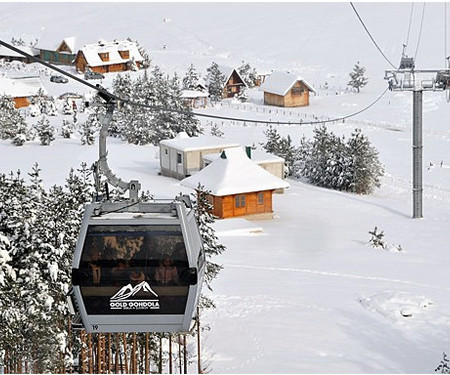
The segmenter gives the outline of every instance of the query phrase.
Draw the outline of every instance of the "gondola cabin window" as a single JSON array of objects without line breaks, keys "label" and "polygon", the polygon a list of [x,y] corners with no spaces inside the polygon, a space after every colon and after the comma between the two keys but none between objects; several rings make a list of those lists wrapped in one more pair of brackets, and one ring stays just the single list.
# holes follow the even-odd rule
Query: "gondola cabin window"
[{"label": "gondola cabin window", "polygon": [[188,275],[189,264],[180,225],[167,226],[149,225],[123,226],[93,225],[88,228],[83,250],[80,266],[80,286],[87,313],[92,315],[125,314],[184,314],[190,285]]}]

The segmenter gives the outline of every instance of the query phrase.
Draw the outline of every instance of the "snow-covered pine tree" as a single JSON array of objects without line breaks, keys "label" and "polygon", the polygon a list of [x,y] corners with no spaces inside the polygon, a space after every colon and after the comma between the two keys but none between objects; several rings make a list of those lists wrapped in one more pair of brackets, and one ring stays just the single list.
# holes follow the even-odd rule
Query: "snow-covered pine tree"
[{"label": "snow-covered pine tree", "polygon": [[61,130],[61,136],[66,139],[70,139],[72,136],[74,132],[74,125],[69,121],[65,119],[64,118],[62,123]]},{"label": "snow-covered pine tree", "polygon": [[253,68],[251,67],[249,63],[244,63],[246,62],[242,61],[242,64],[237,70],[239,74],[249,88],[253,88],[256,84],[257,78],[257,71]]},{"label": "snow-covered pine tree", "polygon": [[50,145],[52,141],[56,140],[55,139],[55,135],[56,131],[55,127],[51,125],[49,120],[44,116],[35,124],[35,129],[42,145]]},{"label": "snow-covered pine tree", "polygon": [[242,103],[244,103],[248,101],[248,92],[246,88],[244,86],[234,97]]},{"label": "snow-covered pine tree", "polygon": [[221,72],[217,63],[213,62],[210,67],[207,68],[207,75],[206,79],[208,92],[212,102],[219,102],[223,97],[223,91],[226,78]]},{"label": "snow-covered pine tree", "polygon": [[16,109],[14,101],[11,97],[5,96],[0,96],[0,139],[13,139],[18,132],[23,130],[26,126],[26,122],[20,111]]},{"label": "snow-covered pine tree", "polygon": [[348,154],[351,155],[349,168],[349,184],[347,190],[360,194],[368,194],[372,192],[374,188],[380,186],[380,179],[384,173],[384,169],[379,160],[377,151],[371,144],[368,138],[362,133],[361,129],[355,129],[348,140],[346,145],[348,149]]},{"label": "snow-covered pine tree", "polygon": [[98,118],[96,113],[91,113],[88,117],[86,121],[82,124],[80,130],[79,129],[80,138],[82,145],[93,145],[95,142],[95,133],[99,127],[100,125]]},{"label": "snow-covered pine tree", "polygon": [[293,144],[290,136],[285,137],[281,137],[276,128],[270,126],[263,132],[267,139],[267,143],[261,143],[261,145],[267,152],[278,156],[284,158],[288,176],[294,174],[294,167],[297,151],[297,150]]},{"label": "snow-covered pine tree", "polygon": [[191,64],[182,80],[182,89],[187,90],[196,90],[199,83],[200,78],[200,74],[197,71],[193,64]]},{"label": "snow-covered pine tree", "polygon": [[221,138],[224,136],[224,132],[219,128],[218,124],[214,122],[211,126],[210,133],[211,135],[216,137]]},{"label": "snow-covered pine tree", "polygon": [[[212,290],[211,284],[223,267],[218,264],[213,262],[212,258],[219,255],[225,251],[226,247],[220,243],[214,229],[210,226],[215,222],[215,218],[211,213],[213,207],[208,197],[210,192],[206,191],[200,183],[196,190],[196,197],[194,197],[194,206],[196,210],[196,217],[202,239],[203,240],[206,257],[206,262],[205,283],[208,288]],[[201,307],[205,308],[214,307],[213,301],[202,295]]]},{"label": "snow-covered pine tree", "polygon": [[354,89],[359,93],[361,88],[365,86],[368,82],[368,78],[366,77],[365,76],[366,68],[361,66],[359,60],[354,66],[353,70],[350,74],[349,72],[350,80],[347,85]]}]

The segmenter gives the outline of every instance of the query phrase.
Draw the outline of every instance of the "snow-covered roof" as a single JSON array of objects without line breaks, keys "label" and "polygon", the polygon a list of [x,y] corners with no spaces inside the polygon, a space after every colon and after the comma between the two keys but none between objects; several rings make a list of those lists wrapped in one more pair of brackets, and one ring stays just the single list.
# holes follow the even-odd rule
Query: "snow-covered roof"
[{"label": "snow-covered roof", "polygon": [[[114,64],[126,63],[133,59],[138,62],[143,60],[136,43],[126,40],[116,40],[112,42],[107,42],[102,40],[97,43],[89,44],[85,45],[80,51],[83,53],[88,65],[91,66],[102,66]],[[104,61],[100,58],[99,53],[105,53],[109,53],[109,61]],[[123,59],[119,52],[120,51],[125,51],[129,50],[129,58]]]},{"label": "snow-covered roof", "polygon": [[202,150],[216,148],[220,147],[223,148],[236,147],[240,145],[237,143],[229,142],[221,138],[206,135],[202,136],[194,137],[190,137],[186,132],[180,132],[175,138],[171,139],[161,140],[159,145],[164,145],[171,148],[181,151],[185,151]]},{"label": "snow-covered roof", "polygon": [[180,184],[187,187],[196,189],[200,183],[208,191],[213,195],[218,196],[222,196],[245,193],[260,191],[274,190],[284,188],[288,188],[290,184],[265,170],[249,159],[244,150],[239,147],[224,150],[221,156],[200,171],[191,176],[181,180]]},{"label": "snow-covered roof", "polygon": [[59,49],[62,44],[65,43],[68,47],[70,50],[72,54],[76,53],[76,37],[74,36],[71,37],[68,37],[64,38],[62,42],[61,41],[55,49],[55,50]]},{"label": "snow-covered roof", "polygon": [[222,83],[225,85],[227,83],[233,72],[234,70],[243,83],[243,84],[247,86],[245,82],[240,75],[237,69],[234,68],[229,66],[222,65],[218,65],[218,68],[221,73],[221,74],[225,76],[225,81]]},{"label": "snow-covered roof", "polygon": [[[284,158],[278,156],[264,151],[259,149],[254,150],[253,148],[251,151],[251,160],[256,163],[258,164],[279,163],[284,163]],[[203,156],[203,160],[211,162],[213,161],[220,157],[221,153],[214,153],[212,154],[208,154]]]},{"label": "snow-covered roof", "polygon": [[297,81],[301,81],[302,83],[306,85],[309,90],[315,93],[316,92],[312,86],[301,77],[288,72],[278,71],[274,71],[267,77],[264,83],[260,86],[259,91],[262,91],[282,96],[286,95],[288,91],[292,88]]},{"label": "snow-covered roof", "polygon": [[5,95],[10,96],[14,98],[19,97],[25,97],[34,96],[38,94],[40,88],[45,96],[47,93],[39,77],[32,77],[14,78],[0,77],[0,95]]},{"label": "snow-covered roof", "polygon": [[[23,58],[24,56],[23,55],[8,48],[3,46],[0,46],[0,57],[19,57]],[[28,46],[16,46],[16,48],[30,55],[34,56],[38,56],[39,54],[39,49]]]},{"label": "snow-covered roof", "polygon": [[182,90],[181,94],[181,98],[192,99],[203,97],[208,97],[208,94],[201,91],[193,90]]}]

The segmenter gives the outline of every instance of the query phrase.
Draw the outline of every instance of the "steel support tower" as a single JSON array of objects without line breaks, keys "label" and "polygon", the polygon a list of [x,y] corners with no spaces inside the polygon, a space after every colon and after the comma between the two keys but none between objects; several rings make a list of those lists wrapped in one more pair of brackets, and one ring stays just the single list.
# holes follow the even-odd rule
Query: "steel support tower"
[{"label": "steel support tower", "polygon": [[[441,91],[450,89],[450,69],[436,70],[415,70],[413,59],[404,56],[401,61],[400,68],[396,70],[385,70],[385,78],[389,84],[390,91],[412,91],[413,95],[413,119],[412,117],[413,133],[412,147],[413,155],[413,164],[412,168],[413,176],[413,185],[412,189],[413,195],[413,218],[423,218],[423,180],[422,153],[423,149],[422,136],[423,120],[422,122],[423,91]],[[427,79],[423,79],[426,75]]]}]

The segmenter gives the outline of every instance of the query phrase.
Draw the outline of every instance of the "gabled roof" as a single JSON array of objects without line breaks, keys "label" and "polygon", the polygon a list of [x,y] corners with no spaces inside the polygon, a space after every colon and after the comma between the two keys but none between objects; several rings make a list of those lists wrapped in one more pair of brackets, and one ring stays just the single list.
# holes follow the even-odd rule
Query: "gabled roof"
[{"label": "gabled roof", "polygon": [[186,132],[180,132],[175,138],[171,139],[161,140],[159,145],[164,145],[177,150],[182,151],[205,150],[207,149],[220,148],[236,147],[240,145],[239,144],[226,141],[222,138],[212,136],[208,136],[204,135],[196,137],[190,137]]},{"label": "gabled roof", "polygon": [[[136,43],[126,40],[116,40],[112,42],[107,42],[102,40],[97,43],[86,45],[79,51],[83,53],[88,65],[91,66],[102,66],[121,63],[126,63],[134,58],[134,61],[139,62],[143,60]],[[100,58],[99,53],[109,53],[109,61],[104,61]],[[129,51],[129,58],[125,59],[122,58],[119,51]]]},{"label": "gabled roof", "polygon": [[40,88],[45,96],[47,93],[39,77],[8,78],[4,77],[0,77],[0,95],[5,95],[10,96],[14,98],[21,97],[27,97],[34,96],[38,94]]},{"label": "gabled roof", "polygon": [[181,98],[192,99],[199,98],[203,97],[204,98],[208,97],[208,94],[201,91],[195,90],[182,90],[181,93]]},{"label": "gabled roof", "polygon": [[278,71],[274,71],[267,77],[264,83],[260,86],[259,91],[262,91],[278,95],[285,96],[288,92],[294,85],[298,81],[300,81],[307,86],[310,91],[315,93],[316,92],[312,86],[301,77],[287,72]]},{"label": "gabled roof", "polygon": [[229,66],[222,65],[218,65],[218,68],[221,73],[221,74],[225,76],[225,80],[223,83],[224,86],[228,81],[233,73],[233,72],[237,72],[236,73],[244,85],[247,86],[245,82],[240,75],[237,69],[234,68]]},{"label": "gabled roof", "polygon": [[223,151],[221,156],[204,168],[191,176],[180,181],[181,185],[195,189],[201,184],[206,191],[210,191],[212,195],[218,196],[222,196],[287,188],[290,186],[287,182],[277,177],[265,170],[249,159],[244,150],[239,147],[227,149]]},{"label": "gabled roof", "polygon": [[64,43],[67,45],[71,52],[71,54],[75,54],[77,52],[76,49],[76,37],[74,36],[70,37],[68,37],[63,39],[63,41],[61,41],[55,49],[56,50],[58,50],[62,45]]}]

